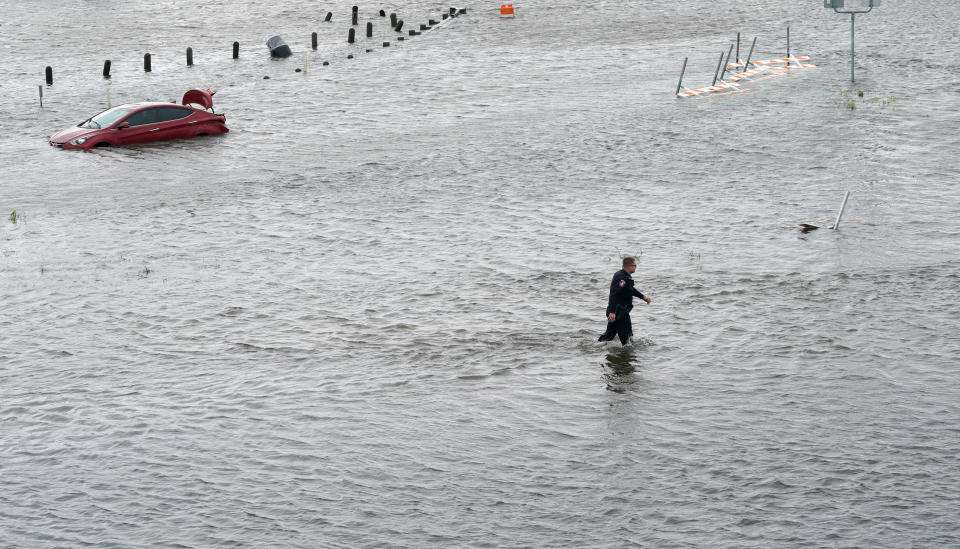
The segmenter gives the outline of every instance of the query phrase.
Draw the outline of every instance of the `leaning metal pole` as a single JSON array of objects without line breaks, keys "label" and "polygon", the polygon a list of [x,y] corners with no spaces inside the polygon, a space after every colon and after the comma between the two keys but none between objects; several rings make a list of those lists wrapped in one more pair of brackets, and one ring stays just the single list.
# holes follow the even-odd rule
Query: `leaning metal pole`
[{"label": "leaning metal pole", "polygon": [[846,191],[844,197],[841,207],[839,211],[834,225],[832,229],[837,230],[847,202],[850,192],[851,191]]},{"label": "leaning metal pole", "polygon": [[723,61],[724,57],[724,54],[721,50],[720,58],[718,62],[718,64],[716,68],[714,77],[711,86],[715,86]]},{"label": "leaning metal pole", "polygon": [[731,55],[733,50],[733,44],[731,44],[726,57],[726,60],[723,64],[719,78],[722,82],[723,80],[728,63],[729,65]]},{"label": "leaning metal pole", "polygon": [[741,68],[741,72],[745,71],[747,70],[756,44],[757,39],[756,36],[753,40],[751,47],[744,65]]},{"label": "leaning metal pole", "polygon": [[682,84],[682,80],[685,70],[685,66],[686,68],[688,58],[685,57],[682,68],[680,78],[679,77],[677,88],[675,92],[675,95],[679,95],[679,92]]}]

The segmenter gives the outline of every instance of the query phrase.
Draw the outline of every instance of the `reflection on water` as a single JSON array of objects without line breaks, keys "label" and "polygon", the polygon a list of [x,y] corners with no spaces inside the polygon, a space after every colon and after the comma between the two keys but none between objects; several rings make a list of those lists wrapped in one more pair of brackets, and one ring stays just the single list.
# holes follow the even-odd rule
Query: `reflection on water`
[{"label": "reflection on water", "polygon": [[604,372],[603,376],[607,384],[607,389],[614,392],[623,393],[638,382],[638,376],[634,375],[640,365],[638,354],[638,342],[632,341],[628,345],[615,347],[607,351],[603,361]]}]

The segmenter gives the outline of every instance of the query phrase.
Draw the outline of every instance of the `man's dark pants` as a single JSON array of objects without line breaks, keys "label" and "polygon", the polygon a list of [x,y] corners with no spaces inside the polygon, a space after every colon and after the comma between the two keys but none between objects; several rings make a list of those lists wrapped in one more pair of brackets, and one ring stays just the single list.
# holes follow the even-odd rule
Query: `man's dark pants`
[{"label": "man's dark pants", "polygon": [[630,336],[632,336],[632,325],[630,317],[628,313],[618,314],[615,322],[608,322],[606,330],[600,337],[598,341],[608,341],[613,340],[614,336],[618,336],[622,344],[626,345]]}]

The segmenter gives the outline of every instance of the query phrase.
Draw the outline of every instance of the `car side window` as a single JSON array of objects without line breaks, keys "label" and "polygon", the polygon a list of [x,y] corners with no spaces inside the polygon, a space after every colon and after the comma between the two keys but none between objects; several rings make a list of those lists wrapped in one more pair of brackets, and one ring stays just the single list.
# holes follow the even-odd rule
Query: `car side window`
[{"label": "car side window", "polygon": [[138,126],[157,122],[157,108],[150,108],[134,113],[125,119],[125,121],[130,123],[131,126]]},{"label": "car side window", "polygon": [[179,107],[160,107],[154,110],[159,111],[157,117],[157,122],[163,122],[176,120],[185,118],[194,112],[190,109]]}]

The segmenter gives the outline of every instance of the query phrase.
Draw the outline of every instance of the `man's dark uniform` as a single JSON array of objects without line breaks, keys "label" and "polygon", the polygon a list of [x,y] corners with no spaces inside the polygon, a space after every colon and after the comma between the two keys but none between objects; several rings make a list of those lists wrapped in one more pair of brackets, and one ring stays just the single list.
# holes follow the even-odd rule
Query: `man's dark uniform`
[{"label": "man's dark uniform", "polygon": [[598,341],[609,341],[618,336],[622,344],[626,344],[633,333],[629,312],[633,308],[632,301],[633,296],[643,299],[643,294],[634,288],[634,281],[629,273],[624,270],[620,270],[614,274],[611,284],[608,305],[606,309],[606,314],[614,313],[616,317],[615,322],[608,322],[605,333],[601,335]]}]

